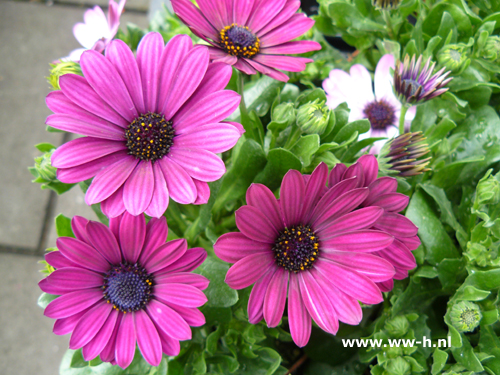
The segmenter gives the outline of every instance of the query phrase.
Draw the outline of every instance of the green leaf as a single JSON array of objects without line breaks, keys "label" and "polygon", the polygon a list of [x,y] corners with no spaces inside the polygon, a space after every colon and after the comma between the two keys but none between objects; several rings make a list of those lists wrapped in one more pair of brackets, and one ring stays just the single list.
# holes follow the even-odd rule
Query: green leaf
[{"label": "green leaf", "polygon": [[290,151],[302,161],[302,166],[305,167],[309,166],[312,158],[317,151],[320,147],[320,139],[319,135],[315,134],[301,136],[295,144]]},{"label": "green leaf", "polygon": [[224,205],[229,202],[240,198],[244,196],[248,188],[253,181],[255,177],[264,167],[267,161],[263,149],[258,143],[250,139],[245,141],[241,147],[235,160],[223,178],[221,187],[213,208],[213,212],[219,212]]},{"label": "green leaf", "polygon": [[268,154],[268,161],[264,169],[259,173],[255,179],[255,183],[261,183],[273,190],[279,187],[282,179],[287,172],[291,169],[302,170],[302,164],[300,159],[291,152],[281,148],[270,150]]},{"label": "green leaf", "polygon": [[427,279],[417,278],[418,282],[412,277],[408,286],[402,294],[398,296],[394,304],[391,312],[393,317],[402,313],[411,312],[417,309],[421,311],[424,310],[431,305],[435,298],[445,294],[440,283],[437,279]]},{"label": "green leaf", "polygon": [[40,143],[34,146],[39,150],[39,151],[44,153],[47,152],[51,151],[52,149],[56,148],[55,146],[49,143]]},{"label": "green leaf", "polygon": [[304,91],[297,99],[295,105],[297,108],[307,103],[315,101],[316,99],[320,99],[318,100],[326,102],[327,98],[324,90],[319,88],[316,88],[316,89]]},{"label": "green leaf", "polygon": [[71,219],[67,217],[62,214],[59,214],[55,219],[55,224],[56,230],[58,237],[75,237],[71,225]]},{"label": "green leaf", "polygon": [[209,256],[205,261],[195,272],[207,277],[210,281],[208,288],[204,292],[208,299],[207,305],[214,307],[229,307],[234,305],[238,300],[238,295],[237,291],[232,289],[226,284],[224,280],[230,266],[217,260],[214,256]]},{"label": "green leaf", "polygon": [[462,339],[463,345],[459,348],[451,348],[451,351],[456,361],[467,369],[471,371],[478,372],[484,371],[484,369],[476,355],[468,339]]},{"label": "green leaf", "polygon": [[458,277],[464,272],[465,268],[465,262],[463,258],[458,259],[444,259],[437,265],[438,271],[438,275],[439,279],[443,286],[443,289],[446,289],[454,285]]},{"label": "green leaf", "polygon": [[454,298],[459,301],[463,300],[468,301],[479,301],[483,300],[488,297],[491,293],[490,291],[482,290],[481,290],[470,285],[466,285],[462,290],[462,288],[456,293]]},{"label": "green leaf", "polygon": [[436,265],[446,258],[458,258],[458,252],[453,242],[447,233],[430,204],[428,199],[424,195],[419,189],[413,196],[409,204],[406,215],[419,229],[418,234],[426,250],[426,258],[431,264]]},{"label": "green leaf", "polygon": [[60,296],[54,295],[53,295],[43,292],[38,299],[37,304],[43,309],[45,309],[48,305],[48,304]]},{"label": "green leaf", "polygon": [[57,181],[53,181],[41,186],[42,191],[43,190],[50,189],[55,191],[58,195],[60,195],[66,192],[75,186],[77,184],[68,184]]},{"label": "green leaf", "polygon": [[370,129],[370,122],[366,118],[361,120],[357,120],[347,124],[337,133],[333,140],[339,144],[349,139],[354,134],[352,133],[358,132],[358,134],[362,134],[368,132]]},{"label": "green leaf", "polygon": [[486,325],[481,322],[480,335],[479,346],[482,352],[487,353],[492,355],[493,357],[484,361],[483,364],[486,369],[490,369],[491,374],[500,374],[500,340],[495,332],[492,327]]},{"label": "green leaf", "polygon": [[361,14],[355,6],[345,3],[336,2],[330,4],[328,8],[328,14],[334,21],[335,25],[343,29],[351,28],[357,31],[372,32],[380,32],[385,33],[385,28],[384,26],[365,17]]},{"label": "green leaf", "polygon": [[423,32],[430,36],[438,35],[438,29],[441,25],[443,14],[445,12],[449,13],[457,27],[458,35],[458,41],[462,41],[467,40],[472,34],[472,26],[469,18],[460,7],[454,4],[446,3],[438,3],[433,7],[425,19],[422,26]]},{"label": "green leaf", "polygon": [[240,368],[234,373],[237,375],[272,375],[276,373],[280,366],[281,361],[281,357],[278,352],[272,349],[267,347],[263,347],[255,351],[258,355],[258,359],[254,359],[243,357],[239,357]]},{"label": "green leaf", "polygon": [[436,375],[440,374],[446,363],[448,358],[448,354],[444,351],[443,351],[438,348],[437,347],[434,351],[433,356],[433,363],[432,367],[431,372],[432,375]]}]

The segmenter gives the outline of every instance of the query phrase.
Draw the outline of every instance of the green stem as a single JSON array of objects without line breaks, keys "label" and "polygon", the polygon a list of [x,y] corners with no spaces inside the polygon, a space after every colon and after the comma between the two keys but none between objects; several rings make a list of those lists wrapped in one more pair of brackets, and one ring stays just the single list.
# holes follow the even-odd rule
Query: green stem
[{"label": "green stem", "polygon": [[248,118],[248,111],[245,103],[244,96],[244,73],[238,71],[237,88],[238,93],[241,95],[241,99],[239,107],[240,109],[240,115],[243,122],[243,118]]},{"label": "green stem", "polygon": [[384,19],[386,23],[386,25],[390,39],[395,40],[396,40],[395,37],[393,28],[390,14],[390,10],[384,9],[382,9],[382,14]]},{"label": "green stem", "polygon": [[399,134],[401,135],[405,133],[405,122],[406,112],[408,111],[409,107],[409,106],[405,104],[406,105],[402,105],[401,110],[399,122]]},{"label": "green stem", "polygon": [[293,125],[289,136],[287,140],[285,145],[283,147],[286,149],[291,149],[293,146],[298,140],[301,134],[301,131],[299,127],[295,125]]}]

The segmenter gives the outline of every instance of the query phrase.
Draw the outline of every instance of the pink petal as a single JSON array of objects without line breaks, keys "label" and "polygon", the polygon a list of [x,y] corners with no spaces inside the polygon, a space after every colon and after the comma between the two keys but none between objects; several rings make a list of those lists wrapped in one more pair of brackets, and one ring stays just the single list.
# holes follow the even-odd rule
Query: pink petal
[{"label": "pink petal", "polygon": [[300,0],[287,0],[282,10],[271,20],[266,25],[266,26],[259,31],[258,36],[261,37],[266,34],[280,26],[287,23],[301,6]]},{"label": "pink petal", "polygon": [[166,218],[163,216],[159,218],[152,218],[146,226],[146,233],[142,251],[139,258],[138,263],[144,264],[145,260],[149,258],[156,249],[165,243],[167,238],[168,232],[168,228]]},{"label": "pink petal", "polygon": [[304,222],[309,222],[312,213],[314,208],[324,193],[326,189],[326,182],[328,175],[328,167],[325,163],[321,162],[314,170],[306,184],[305,188],[305,192],[302,215]]},{"label": "pink petal", "polygon": [[[387,261],[379,256],[365,253],[336,252],[333,252],[322,255],[327,259],[336,263],[342,265],[366,276],[371,280],[375,282],[381,282],[389,279],[393,277],[395,273],[394,267]],[[380,255],[380,252],[376,253]],[[381,250],[386,251],[388,250]]]},{"label": "pink petal", "polygon": [[103,287],[104,281],[102,275],[86,269],[75,267],[65,267],[65,268],[56,270],[49,275],[47,279],[48,282],[69,291],[99,287]]},{"label": "pink petal", "polygon": [[253,10],[248,21],[248,25],[250,29],[253,33],[257,33],[260,30],[272,20],[283,8],[285,6],[286,0],[278,0],[274,1],[262,0],[255,0],[255,2]]},{"label": "pink petal", "polygon": [[249,64],[244,60],[240,58],[234,65],[235,68],[239,70],[248,75],[253,75],[257,73],[257,71]]},{"label": "pink petal", "polygon": [[[314,20],[310,19],[304,14],[295,14],[286,22],[275,28],[260,38],[263,48],[274,46],[290,41],[302,35],[310,29],[314,24]],[[266,33],[271,27],[269,24],[258,34]],[[300,2],[296,1],[300,5]]]},{"label": "pink petal", "polygon": [[137,48],[137,63],[142,81],[142,88],[144,97],[145,109],[149,112],[157,112],[158,104],[159,78],[159,65],[160,59],[164,46],[164,40],[160,33],[156,32],[150,32],[142,39]]},{"label": "pink petal", "polygon": [[[117,318],[111,335],[109,340],[100,354],[100,358],[105,362],[116,362],[115,356],[116,346],[116,341],[120,326],[121,326],[121,320],[124,315],[119,313],[115,310],[117,314]],[[113,311],[110,315],[111,316],[113,315]]]},{"label": "pink petal", "polygon": [[101,202],[101,209],[104,214],[109,218],[114,218],[122,214],[126,209],[123,200],[123,193],[124,187],[123,185],[109,197]]},{"label": "pink petal", "polygon": [[382,207],[385,211],[392,212],[398,212],[404,209],[408,205],[409,201],[409,196],[399,193],[391,193],[389,194],[385,194],[381,195],[370,204],[373,206],[377,206]]},{"label": "pink petal", "polygon": [[112,310],[108,317],[106,321],[101,328],[91,341],[84,346],[82,352],[83,356],[86,361],[90,361],[98,356],[103,350],[109,342],[116,325],[119,313],[117,310]]},{"label": "pink petal", "polygon": [[328,184],[330,188],[334,187],[337,184],[342,181],[342,177],[344,174],[347,168],[344,164],[340,163],[337,163],[330,173],[329,178]]},{"label": "pink petal", "polygon": [[363,169],[364,179],[364,186],[368,186],[374,181],[376,180],[378,172],[378,163],[376,158],[372,155],[364,155],[358,159],[358,163],[362,165]]},{"label": "pink petal", "polygon": [[169,194],[172,199],[177,202],[183,204],[191,204],[197,199],[197,191],[193,180],[185,170],[175,162],[168,157],[165,157],[158,161],[158,162],[163,172],[166,181]]},{"label": "pink petal", "polygon": [[413,255],[409,249],[401,241],[395,240],[390,246],[382,250],[377,253],[396,267],[401,268],[407,270],[411,270],[417,266],[416,261]]},{"label": "pink petal", "polygon": [[126,138],[122,128],[96,116],[90,115],[86,116],[82,116],[70,114],[53,114],[48,117],[45,123],[57,129],[72,133],[103,139],[122,141]]},{"label": "pink petal", "polygon": [[377,283],[377,285],[381,291],[382,292],[389,292],[393,289],[394,285],[394,281],[392,279],[379,283]]},{"label": "pink petal", "polygon": [[179,355],[180,351],[180,345],[179,341],[172,338],[162,331],[160,329],[160,332],[159,332],[162,345],[162,352],[169,356],[175,356]]},{"label": "pink petal", "polygon": [[273,266],[269,271],[264,274],[254,285],[250,294],[247,308],[248,312],[249,322],[253,324],[259,323],[264,317],[263,313],[264,303],[265,296],[270,282],[278,268]]},{"label": "pink petal", "polygon": [[367,229],[371,227],[384,212],[384,210],[380,207],[368,207],[359,209],[342,216],[332,222],[327,227],[323,229],[321,239],[325,240],[345,232],[348,232],[354,230]]},{"label": "pink petal", "polygon": [[238,130],[232,125],[219,123],[217,124],[209,124],[199,127],[193,127],[175,137],[175,147],[178,147],[182,149],[197,149],[206,150],[215,153],[221,153],[229,150],[236,144],[241,135]]},{"label": "pink petal", "polygon": [[57,319],[54,324],[53,330],[54,334],[59,335],[65,335],[72,332],[78,322],[81,318],[91,308],[88,308],[78,313],[65,318]]},{"label": "pink petal", "polygon": [[271,190],[264,185],[253,183],[248,189],[246,195],[247,204],[254,207],[262,213],[272,224],[277,231],[284,230],[284,225],[279,206],[275,197]]},{"label": "pink petal", "polygon": [[200,307],[207,302],[207,298],[204,293],[197,288],[193,286],[185,284],[159,284],[154,286],[154,292],[155,298],[159,300],[159,301],[168,305],[173,304],[190,308]]},{"label": "pink petal", "polygon": [[176,239],[165,244],[159,247],[152,253],[150,257],[144,260],[144,266],[150,273],[158,271],[163,269],[182,257],[186,253],[187,247],[187,241],[184,239]]},{"label": "pink petal", "polygon": [[306,70],[306,64],[311,62],[314,60],[304,58],[287,56],[277,55],[273,55],[257,54],[254,59],[256,61],[264,65],[277,69],[293,72],[300,72]]},{"label": "pink petal", "polygon": [[298,347],[303,347],[308,343],[311,332],[311,317],[308,312],[302,299],[300,291],[299,278],[296,274],[291,274],[290,279],[288,297],[288,316],[290,331],[293,340]]},{"label": "pink petal", "polygon": [[397,237],[411,237],[417,235],[418,229],[409,219],[402,215],[394,213],[385,212],[383,216],[377,220],[374,226],[376,228],[387,232]]},{"label": "pink petal", "polygon": [[231,267],[227,273],[225,281],[230,287],[237,290],[245,288],[253,284],[267,272],[275,264],[273,252],[269,252],[267,253],[258,253],[250,255],[240,260]]},{"label": "pink petal", "polygon": [[201,275],[187,272],[180,272],[176,273],[170,273],[155,275],[155,281],[158,285],[163,284],[167,285],[174,284],[186,284],[202,290],[206,289],[209,284],[209,280],[205,277]]},{"label": "pink petal", "polygon": [[191,272],[197,268],[203,263],[207,256],[207,252],[202,248],[191,248],[186,251],[183,257],[173,263],[169,266],[165,267],[162,271],[162,273],[173,272]]},{"label": "pink petal", "polygon": [[107,272],[109,269],[109,264],[106,260],[96,249],[77,239],[68,237],[59,237],[56,242],[57,247],[66,258],[82,267],[84,267],[97,272]]},{"label": "pink petal", "polygon": [[[280,203],[285,223],[287,227],[292,227],[301,223],[301,217],[305,187],[304,181],[300,172],[291,169],[284,177],[281,185],[280,198]],[[272,239],[275,240],[276,236]]]},{"label": "pink petal", "polygon": [[268,327],[274,327],[278,326],[283,315],[287,297],[287,289],[289,276],[289,272],[282,267],[278,267],[271,280],[267,289],[264,300],[263,314]]},{"label": "pink petal", "polygon": [[351,67],[350,72],[351,78],[357,93],[360,102],[367,102],[374,101],[375,97],[373,92],[371,75],[368,71],[362,64],[356,64]]},{"label": "pink petal", "polygon": [[67,267],[73,267],[77,265],[77,264],[73,262],[68,259],[59,251],[52,251],[45,254],[45,261],[55,268],[57,269]]},{"label": "pink petal", "polygon": [[382,231],[370,230],[358,230],[343,234],[321,242],[321,250],[326,252],[337,251],[371,252],[381,250],[392,244],[394,237],[387,233]]},{"label": "pink petal", "polygon": [[314,51],[321,50],[321,46],[319,43],[312,41],[295,41],[293,42],[289,42],[285,43],[275,46],[261,49],[260,52],[262,54],[279,55],[277,54],[299,54]]},{"label": "pink petal", "polygon": [[199,327],[203,326],[206,322],[204,315],[196,308],[189,308],[181,306],[175,305],[168,305],[183,318],[189,326],[195,327]]},{"label": "pink petal", "polygon": [[149,303],[146,308],[147,313],[155,323],[158,326],[171,337],[177,340],[190,340],[192,335],[190,327],[180,315],[169,307],[154,299],[152,299]]},{"label": "pink petal", "polygon": [[335,202],[341,195],[345,193],[353,190],[357,184],[357,178],[351,178],[341,182],[337,184],[332,188],[331,188],[324,194],[316,205],[313,212],[312,211],[311,220],[316,220],[316,218],[323,214],[326,209]]},{"label": "pink petal", "polygon": [[278,236],[278,232],[264,214],[256,208],[252,206],[243,206],[236,211],[235,216],[236,224],[238,228],[243,234],[249,238],[259,242],[274,243]]},{"label": "pink petal", "polygon": [[54,295],[61,295],[66,294],[73,291],[75,289],[70,289],[66,288],[62,285],[54,284],[50,283],[47,276],[47,278],[41,280],[38,284],[39,287],[43,292]]},{"label": "pink petal", "polygon": [[[134,216],[126,212],[122,218],[119,230],[119,236],[122,253],[126,262],[133,264],[137,262],[141,253],[145,239],[146,227],[145,219],[143,215]],[[147,270],[151,272],[153,271]]]},{"label": "pink petal", "polygon": [[137,334],[137,342],[142,355],[149,364],[153,366],[158,366],[162,359],[162,347],[159,334],[155,326],[146,312],[142,310],[133,313],[134,318],[135,330]]},{"label": "pink petal", "polygon": [[89,221],[86,227],[86,231],[88,235],[89,240],[93,247],[97,249],[102,256],[111,264],[118,265],[122,260],[121,252],[116,238],[115,237],[108,227],[101,223],[92,221]]},{"label": "pink petal", "polygon": [[196,201],[192,204],[197,205],[199,205],[206,204],[208,201],[210,197],[210,189],[207,182],[200,181],[196,179],[192,179],[196,187],[197,192],[197,196]]},{"label": "pink petal", "polygon": [[[218,30],[216,30],[214,28],[206,19],[196,7],[188,0],[172,0],[172,6],[175,12],[183,22],[189,26],[194,27],[208,37],[216,41],[218,37]],[[200,8],[202,5],[204,0],[200,0]],[[216,21],[212,18],[209,18],[211,22]],[[218,12],[214,9],[214,14],[218,14]],[[222,28],[217,25],[218,29]],[[203,12],[208,16],[209,14]]]},{"label": "pink petal", "polygon": [[115,355],[116,361],[119,366],[124,369],[130,365],[134,357],[136,345],[136,332],[134,322],[134,313],[130,313],[128,314],[123,314],[120,324],[116,339],[116,348]]},{"label": "pink petal", "polygon": [[218,180],[226,171],[224,162],[217,156],[213,153],[202,149],[188,149],[173,147],[172,148],[167,158],[169,158],[181,167],[193,178],[206,182]]},{"label": "pink petal", "polygon": [[355,187],[363,187],[365,186],[364,181],[365,179],[364,174],[363,167],[360,163],[356,162],[345,170],[344,174],[342,178],[344,180],[349,179],[355,177],[357,177],[357,186]]},{"label": "pink petal", "polygon": [[410,250],[414,250],[418,248],[421,244],[421,242],[418,236],[416,235],[412,237],[399,238],[399,240],[405,244],[409,249]]},{"label": "pink petal", "polygon": [[89,307],[93,306],[97,302],[103,299],[102,288],[96,288],[94,289],[90,289],[75,291],[61,296],[50,302],[44,312],[45,316],[55,319],[64,318],[74,315]]},{"label": "pink petal", "polygon": [[250,239],[242,233],[233,232],[224,234],[218,239],[214,245],[214,253],[221,259],[230,263],[234,263],[254,253],[271,252],[271,246],[272,245]]},{"label": "pink petal", "polygon": [[252,59],[245,59],[245,62],[252,66],[255,70],[274,79],[284,82],[287,82],[290,78],[285,74],[275,69],[262,64]]},{"label": "pink petal", "polygon": [[155,182],[152,164],[152,161],[140,161],[125,183],[124,186],[123,196],[124,204],[128,212],[133,215],[138,215],[143,213],[150,205],[155,186],[154,182]]},{"label": "pink petal", "polygon": [[92,340],[104,324],[112,310],[112,306],[103,301],[93,307],[80,319],[75,328],[70,339],[69,348],[74,350],[82,347]]},{"label": "pink petal", "polygon": [[376,68],[374,78],[375,95],[377,100],[385,99],[387,101],[391,104],[395,106],[401,105],[397,98],[395,96],[393,92],[393,77],[391,73],[391,68],[394,69],[395,65],[394,56],[391,54],[384,54],[379,61]]},{"label": "pink petal", "polygon": [[391,177],[382,177],[377,179],[368,186],[370,193],[368,199],[364,203],[365,206],[369,205],[382,194],[386,194],[396,192],[398,184],[396,179]]}]

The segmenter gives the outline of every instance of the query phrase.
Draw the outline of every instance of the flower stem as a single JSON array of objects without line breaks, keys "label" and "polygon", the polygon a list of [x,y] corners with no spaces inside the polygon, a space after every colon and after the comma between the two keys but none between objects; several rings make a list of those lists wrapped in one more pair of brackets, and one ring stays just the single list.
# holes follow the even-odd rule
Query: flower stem
[{"label": "flower stem", "polygon": [[241,120],[248,118],[248,111],[245,103],[244,96],[244,73],[238,71],[237,88],[237,92],[241,95],[241,99],[239,107],[240,108],[240,112]]},{"label": "flower stem", "polygon": [[402,105],[400,114],[399,123],[399,133],[400,135],[405,133],[405,120],[406,114],[409,108],[409,106],[405,104],[406,105]]},{"label": "flower stem", "polygon": [[393,28],[390,14],[390,10],[384,9],[382,9],[382,14],[384,19],[386,23],[386,25],[390,39],[395,40],[396,40],[395,37]]}]

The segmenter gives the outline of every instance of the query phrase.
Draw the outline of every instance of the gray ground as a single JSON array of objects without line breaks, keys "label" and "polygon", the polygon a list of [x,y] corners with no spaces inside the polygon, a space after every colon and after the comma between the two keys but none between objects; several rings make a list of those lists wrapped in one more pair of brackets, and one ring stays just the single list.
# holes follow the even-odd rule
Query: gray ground
[{"label": "gray ground", "polygon": [[[56,237],[52,219],[60,212],[68,216],[80,215],[95,219],[93,212],[84,204],[83,195],[77,188],[60,197],[40,189],[39,185],[32,184],[27,167],[33,165],[33,158],[39,154],[33,146],[38,143],[50,142],[58,146],[62,141],[62,135],[46,133],[44,122],[50,111],[46,108],[44,100],[50,89],[44,77],[48,75],[48,63],[67,54],[80,46],[72,34],[72,26],[77,22],[81,22],[85,8],[81,4],[93,4],[106,5],[109,0],[68,0],[48,6],[43,3],[0,1],[0,236],[0,374],[5,375],[56,375],[62,356],[67,348],[69,336],[55,336],[51,331],[53,320],[43,317],[43,311],[36,304],[40,291],[37,284],[41,278],[39,261],[46,247],[55,245]],[[128,0],[125,14],[122,18],[122,25],[131,22],[145,28],[147,24],[146,13],[150,0]]]}]

